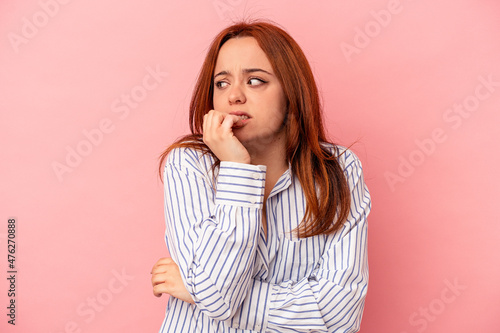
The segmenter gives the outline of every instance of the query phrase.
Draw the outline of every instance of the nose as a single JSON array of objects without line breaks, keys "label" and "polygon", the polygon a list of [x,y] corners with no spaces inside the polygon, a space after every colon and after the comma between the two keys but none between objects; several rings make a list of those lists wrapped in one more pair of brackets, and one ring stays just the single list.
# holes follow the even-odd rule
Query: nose
[{"label": "nose", "polygon": [[242,104],[246,102],[246,98],[244,93],[240,85],[241,84],[233,84],[230,89],[231,89],[228,96],[229,100],[229,104]]}]

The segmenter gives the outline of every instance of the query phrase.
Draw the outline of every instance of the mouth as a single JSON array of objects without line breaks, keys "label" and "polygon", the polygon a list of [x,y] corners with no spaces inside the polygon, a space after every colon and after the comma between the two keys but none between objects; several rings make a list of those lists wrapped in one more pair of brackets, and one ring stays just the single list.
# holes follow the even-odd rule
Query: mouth
[{"label": "mouth", "polygon": [[232,112],[228,114],[236,116],[240,119],[234,123],[232,127],[234,128],[232,129],[240,128],[246,125],[246,124],[251,118],[247,113],[239,111],[235,111],[237,112]]},{"label": "mouth", "polygon": [[234,115],[239,117],[243,119],[246,119],[251,118],[248,113],[241,111],[234,111],[229,113],[230,115]]}]

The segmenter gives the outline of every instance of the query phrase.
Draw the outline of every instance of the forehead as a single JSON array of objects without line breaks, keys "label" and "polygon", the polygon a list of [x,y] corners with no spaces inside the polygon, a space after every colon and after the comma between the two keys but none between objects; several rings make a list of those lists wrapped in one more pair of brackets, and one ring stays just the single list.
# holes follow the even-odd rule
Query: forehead
[{"label": "forehead", "polygon": [[223,70],[233,71],[234,70],[239,70],[245,68],[260,68],[272,72],[272,67],[266,55],[259,45],[256,39],[252,37],[238,37],[229,39],[220,49],[215,68],[216,72]]}]

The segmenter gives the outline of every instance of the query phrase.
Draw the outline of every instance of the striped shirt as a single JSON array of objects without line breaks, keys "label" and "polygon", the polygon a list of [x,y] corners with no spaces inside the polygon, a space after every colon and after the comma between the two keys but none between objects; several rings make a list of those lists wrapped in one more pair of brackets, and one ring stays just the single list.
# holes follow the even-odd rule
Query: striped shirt
[{"label": "striped shirt", "polygon": [[276,332],[357,332],[360,326],[368,282],[367,237],[367,219],[371,206],[370,195],[364,182],[361,162],[349,149],[340,155],[345,148],[332,145],[344,171],[351,193],[350,213],[343,227],[333,234],[298,239],[291,231],[301,223],[305,210],[305,196],[300,183],[289,168],[278,180],[266,201],[267,237],[262,226],[263,201],[266,176],[266,166],[223,161],[213,177],[212,169],[213,157],[189,148],[179,148],[172,150],[167,159],[164,171],[166,232],[165,237],[170,254],[179,267],[185,286],[195,302],[194,306],[170,296],[160,332],[222,332],[227,333]]}]

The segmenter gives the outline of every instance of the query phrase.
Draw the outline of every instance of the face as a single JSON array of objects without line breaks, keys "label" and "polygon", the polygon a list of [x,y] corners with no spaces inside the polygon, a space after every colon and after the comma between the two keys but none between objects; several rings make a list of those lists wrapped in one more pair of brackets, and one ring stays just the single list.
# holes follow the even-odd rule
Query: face
[{"label": "face", "polygon": [[233,134],[248,148],[254,145],[266,145],[283,141],[285,132],[283,125],[286,112],[286,100],[281,86],[266,55],[253,37],[242,37],[229,39],[220,49],[215,68],[214,77],[214,87],[213,104],[216,111],[239,116],[243,119],[241,127],[233,127]]}]

